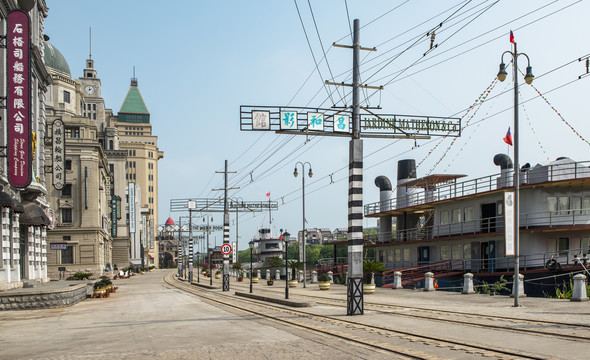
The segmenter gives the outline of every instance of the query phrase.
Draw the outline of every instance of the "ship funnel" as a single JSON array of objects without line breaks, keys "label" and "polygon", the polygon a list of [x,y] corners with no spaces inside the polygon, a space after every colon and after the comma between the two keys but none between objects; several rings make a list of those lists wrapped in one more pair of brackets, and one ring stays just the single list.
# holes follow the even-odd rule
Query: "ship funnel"
[{"label": "ship funnel", "polygon": [[413,201],[414,189],[408,188],[402,185],[408,181],[416,179],[416,165],[414,159],[406,159],[398,161],[397,182],[397,195],[396,200],[397,208],[402,208],[407,207],[412,205]]},{"label": "ship funnel", "polygon": [[[385,176],[378,176],[375,180],[375,184],[380,190],[380,212],[388,211],[392,209],[391,200],[392,192],[392,188],[390,180]],[[384,215],[379,218],[379,243],[389,242],[392,237],[391,233],[392,229],[392,219],[391,215]]]},{"label": "ship funnel", "polygon": [[501,170],[500,176],[497,179],[497,188],[512,187],[514,183],[513,175],[514,176],[513,164],[511,159],[508,155],[504,154],[496,154],[493,159],[495,165],[500,166]]}]

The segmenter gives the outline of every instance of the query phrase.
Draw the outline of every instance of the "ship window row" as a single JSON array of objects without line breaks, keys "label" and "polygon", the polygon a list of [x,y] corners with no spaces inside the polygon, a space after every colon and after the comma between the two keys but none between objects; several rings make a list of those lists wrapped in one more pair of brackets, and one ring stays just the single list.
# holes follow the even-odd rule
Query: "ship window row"
[{"label": "ship window row", "polygon": [[570,197],[564,196],[551,196],[547,198],[547,210],[553,215],[575,215],[590,214],[590,197],[584,197],[574,196]]},{"label": "ship window row", "polygon": [[[466,222],[474,220],[474,209],[472,205],[470,207],[454,209],[450,213],[452,217],[452,223]],[[445,225],[449,224],[449,210],[444,210],[446,211],[441,211],[440,216],[440,224]]]}]

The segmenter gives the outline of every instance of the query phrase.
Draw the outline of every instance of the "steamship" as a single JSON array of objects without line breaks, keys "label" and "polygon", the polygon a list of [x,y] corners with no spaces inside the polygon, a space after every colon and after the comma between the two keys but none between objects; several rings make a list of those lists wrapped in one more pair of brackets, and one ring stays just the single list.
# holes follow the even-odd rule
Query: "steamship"
[{"label": "steamship", "polygon": [[[402,284],[411,285],[423,280],[423,272],[432,271],[440,284],[460,286],[464,272],[474,273],[474,281],[493,281],[505,274],[511,281],[515,266],[514,256],[506,256],[504,206],[504,192],[514,190],[514,169],[509,155],[497,154],[492,161],[500,168],[500,173],[466,181],[465,174],[433,174],[418,178],[414,159],[398,161],[397,184],[394,195],[391,182],[386,176],[378,176],[374,182],[379,189],[380,201],[366,205],[363,210],[366,217],[379,219],[379,234],[366,236],[364,243],[375,248],[376,260],[384,263],[389,270],[381,280],[382,286],[389,287],[393,281],[393,271],[402,271]],[[529,296],[542,296],[553,290],[545,287],[556,282],[558,275],[584,270],[580,262],[590,251],[590,162],[577,162],[569,158],[562,157],[546,165],[524,165],[520,170],[519,272],[525,275],[525,290]],[[549,281],[532,282],[527,280],[549,278]]]}]

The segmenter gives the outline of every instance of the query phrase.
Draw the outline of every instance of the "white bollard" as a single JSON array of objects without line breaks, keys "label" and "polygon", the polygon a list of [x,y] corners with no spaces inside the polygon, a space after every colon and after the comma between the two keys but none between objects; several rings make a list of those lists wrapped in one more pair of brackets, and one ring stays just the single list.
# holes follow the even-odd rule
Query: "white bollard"
[{"label": "white bollard", "polygon": [[394,276],[393,289],[401,289],[403,288],[402,283],[402,273],[398,271],[396,271],[395,273],[394,271]]},{"label": "white bollard", "polygon": [[[523,274],[519,274],[519,292],[518,296],[521,297],[526,297],[526,295],[524,291],[524,276]],[[515,294],[515,283],[513,280],[513,284],[512,293],[509,297],[514,298]],[[514,276],[513,279],[514,281]]]},{"label": "white bollard", "polygon": [[434,274],[431,272],[427,272],[425,275],[425,284],[424,291],[433,291],[435,290],[434,283]]},{"label": "white bollard", "polygon": [[317,271],[313,270],[315,271],[312,271],[311,278],[311,283],[316,283],[318,282],[317,277]]},{"label": "white bollard", "polygon": [[267,269],[266,272],[266,278],[267,282],[269,280],[271,280],[271,278],[270,269]]},{"label": "white bollard", "polygon": [[256,273],[256,278],[257,276],[260,280],[261,276],[261,270],[257,270]]},{"label": "white bollard", "polygon": [[299,282],[303,282],[304,281],[304,277],[303,270],[299,270],[299,277],[298,275]]},{"label": "white bollard", "polygon": [[329,270],[328,275],[330,279],[330,283],[333,283],[334,282],[333,277],[333,273],[334,272],[330,271]]},{"label": "white bollard", "polygon": [[578,274],[574,276],[574,284],[572,292],[572,296],[569,301],[577,301],[579,302],[584,301],[588,301],[589,299],[587,295],[586,286],[586,281],[587,277],[583,274]]},{"label": "white bollard", "polygon": [[275,280],[280,280],[280,270],[276,270],[275,273]]},{"label": "white bollard", "polygon": [[462,294],[473,294],[475,293],[473,283],[473,274],[471,273],[467,273],[465,274],[464,275],[464,281]]}]

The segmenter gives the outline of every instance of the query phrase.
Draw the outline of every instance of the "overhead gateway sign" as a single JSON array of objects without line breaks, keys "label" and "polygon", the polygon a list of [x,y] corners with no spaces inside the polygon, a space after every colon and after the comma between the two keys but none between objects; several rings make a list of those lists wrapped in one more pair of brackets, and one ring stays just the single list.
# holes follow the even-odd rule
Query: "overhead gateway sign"
[{"label": "overhead gateway sign", "polygon": [[[244,131],[274,131],[279,133],[298,134],[305,134],[309,133],[332,136],[352,136],[352,114],[350,109],[341,110],[335,109],[290,107],[246,106],[240,106],[240,128]],[[367,114],[362,114],[360,119],[361,137],[387,137],[446,136],[459,137],[461,132],[461,118],[387,114],[375,114],[365,110]]]}]

